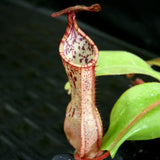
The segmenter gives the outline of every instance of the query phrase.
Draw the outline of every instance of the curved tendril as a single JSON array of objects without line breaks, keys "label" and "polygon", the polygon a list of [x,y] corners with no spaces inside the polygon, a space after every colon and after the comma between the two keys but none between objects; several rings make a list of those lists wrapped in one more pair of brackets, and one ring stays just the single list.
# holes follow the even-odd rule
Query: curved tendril
[{"label": "curved tendril", "polygon": [[76,12],[74,13],[81,11],[86,11],[97,12],[101,10],[101,6],[98,4],[94,4],[88,7],[82,5],[78,5],[66,8],[66,9],[56,12],[51,14],[52,17],[57,17],[63,14],[67,14],[71,12]]}]

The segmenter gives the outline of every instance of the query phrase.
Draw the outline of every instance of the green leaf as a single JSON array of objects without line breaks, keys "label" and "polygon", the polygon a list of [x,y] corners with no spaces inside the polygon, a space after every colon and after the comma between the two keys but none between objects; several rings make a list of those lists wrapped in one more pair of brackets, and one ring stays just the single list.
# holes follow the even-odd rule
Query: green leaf
[{"label": "green leaf", "polygon": [[[123,51],[99,51],[99,57],[97,62],[96,71],[96,76],[113,75],[131,74],[132,73],[148,75],[153,77],[160,81],[160,73],[154,70],[143,60],[139,57],[129,52]],[[66,84],[65,86],[65,90],[69,90],[70,87],[69,84]]]},{"label": "green leaf", "polygon": [[159,80],[160,80],[160,73],[154,70],[143,60],[139,57],[131,53],[124,51],[100,51],[99,53],[99,57],[97,63],[96,72],[96,76],[111,75],[117,75],[134,73],[139,74],[143,74],[151,76]]},{"label": "green leaf", "polygon": [[139,85],[133,87],[126,91],[119,99],[114,106],[111,113],[110,119],[110,123],[109,128],[103,139],[101,149],[110,151],[111,156],[114,157],[118,149],[124,141],[129,140],[143,140],[152,139],[160,137],[160,83],[146,83]]},{"label": "green leaf", "polygon": [[67,82],[66,83],[64,87],[65,90],[68,90],[68,94],[70,94],[71,90],[70,92],[70,85],[69,81]]},{"label": "green leaf", "polygon": [[160,58],[156,58],[148,61],[146,62],[151,65],[155,65],[160,67]]}]

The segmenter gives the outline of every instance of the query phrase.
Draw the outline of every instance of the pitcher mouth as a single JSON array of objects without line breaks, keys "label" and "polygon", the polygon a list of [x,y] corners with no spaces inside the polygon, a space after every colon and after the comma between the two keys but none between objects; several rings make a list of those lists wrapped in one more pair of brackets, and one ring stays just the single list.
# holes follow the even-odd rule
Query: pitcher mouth
[{"label": "pitcher mouth", "polygon": [[[70,16],[72,23],[72,25],[69,24],[67,27],[66,33],[64,35],[60,44],[59,51],[61,56],[63,60],[73,66],[83,68],[91,66],[94,66],[97,61],[98,57],[98,49],[97,47],[91,39],[79,28],[76,22],[75,17],[71,16]],[[69,19],[68,20],[69,22]]]}]

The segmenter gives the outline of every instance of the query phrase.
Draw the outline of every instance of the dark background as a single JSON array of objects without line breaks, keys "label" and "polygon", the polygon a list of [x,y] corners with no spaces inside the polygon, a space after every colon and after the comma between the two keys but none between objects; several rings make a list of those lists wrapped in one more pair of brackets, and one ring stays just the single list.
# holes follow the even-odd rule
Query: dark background
[{"label": "dark background", "polygon": [[82,12],[76,15],[77,17],[86,23],[91,25],[96,28],[122,40],[126,41],[135,45],[158,54],[160,50],[160,44],[159,46],[160,38],[160,17],[159,0],[100,0],[102,1],[92,0],[87,1],[81,0],[66,0],[68,1],[60,0],[56,1],[48,0],[27,0],[27,1],[40,6],[45,6],[53,9],[57,11],[67,7],[75,5],[80,4],[88,6],[95,3],[99,3],[102,7],[102,11],[98,13],[90,13]]},{"label": "dark background", "polygon": [[[59,0],[28,0],[24,1],[20,0],[1,0],[0,3],[0,160],[51,160],[55,155],[62,154],[73,154],[74,150],[67,141],[63,129],[63,124],[66,107],[70,99],[63,87],[67,79],[58,51],[58,47],[61,39],[65,31],[66,25],[66,20],[54,19],[50,17],[50,11],[43,14],[36,8],[45,8],[57,11],[73,5],[81,4],[86,5],[90,5],[97,2],[101,4],[102,11],[98,13],[82,12],[77,14],[77,19],[82,21],[86,24],[93,26],[96,30],[100,30],[104,33],[96,33],[87,26],[83,25],[82,29],[90,36],[97,45],[100,50],[122,50],[129,51],[147,60],[158,56],[160,49],[159,43],[160,35],[160,17],[158,1],[128,0],[129,1],[120,0],[87,1]],[[97,105],[102,117],[105,132],[109,124],[109,115],[113,105],[121,94],[130,87],[131,83],[125,76],[108,76],[106,77],[98,77],[96,80],[96,97]],[[123,144],[118,151],[114,160],[141,160],[143,159],[160,160],[159,149],[160,139],[147,141],[130,141]],[[146,76],[141,76],[146,81],[156,81]],[[24,5],[24,2],[29,2],[30,6]]]}]

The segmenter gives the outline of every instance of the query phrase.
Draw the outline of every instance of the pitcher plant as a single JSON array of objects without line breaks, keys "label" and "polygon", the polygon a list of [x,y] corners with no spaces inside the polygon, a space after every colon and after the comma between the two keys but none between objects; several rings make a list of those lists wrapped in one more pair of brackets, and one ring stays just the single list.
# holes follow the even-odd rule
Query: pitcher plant
[{"label": "pitcher plant", "polygon": [[52,14],[51,16],[54,17],[60,16],[62,14],[67,14],[68,19],[68,23],[65,34],[62,39],[59,47],[59,51],[66,73],[68,77],[71,89],[71,100],[67,107],[66,111],[66,115],[64,123],[64,130],[67,138],[70,143],[75,149],[75,156],[74,154],[75,159],[92,159],[96,158],[100,159],[104,156],[103,151],[100,150],[103,134],[103,130],[101,118],[99,113],[95,104],[95,69],[97,60],[99,55],[97,46],[95,44],[79,27],[76,21],[76,17],[75,13],[79,11],[84,11],[82,10],[88,11],[97,12],[101,10],[100,4],[94,4],[89,7],[81,6],[79,5],[67,8],[61,11]]}]

